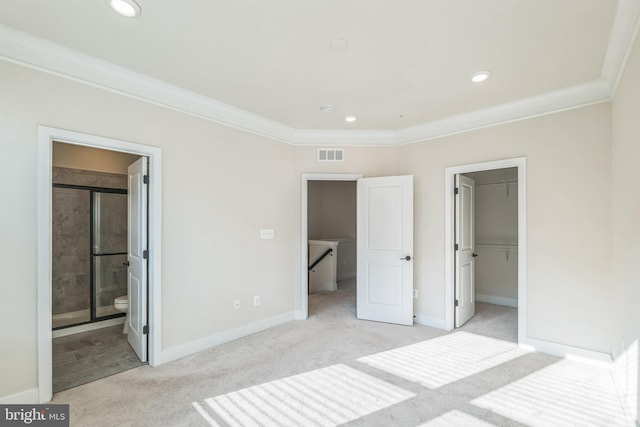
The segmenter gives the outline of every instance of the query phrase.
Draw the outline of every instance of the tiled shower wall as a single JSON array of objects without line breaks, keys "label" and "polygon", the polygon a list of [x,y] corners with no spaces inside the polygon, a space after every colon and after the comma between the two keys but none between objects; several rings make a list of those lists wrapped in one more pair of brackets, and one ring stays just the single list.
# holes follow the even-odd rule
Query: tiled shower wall
[{"label": "tiled shower wall", "polygon": [[[90,192],[87,190],[58,188],[53,187],[52,193],[52,314],[66,313],[90,308]],[[110,188],[127,189],[127,175],[53,167],[53,183]],[[115,293],[124,294],[127,291],[116,290]],[[126,215],[124,219],[126,225]]]}]

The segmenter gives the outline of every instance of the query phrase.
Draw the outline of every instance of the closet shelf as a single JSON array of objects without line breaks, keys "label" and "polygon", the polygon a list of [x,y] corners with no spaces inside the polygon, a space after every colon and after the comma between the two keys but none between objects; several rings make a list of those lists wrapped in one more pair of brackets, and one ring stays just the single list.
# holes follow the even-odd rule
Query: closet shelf
[{"label": "closet shelf", "polygon": [[516,184],[519,182],[516,180],[506,180],[508,181],[503,181],[484,183],[476,183],[476,186],[482,186],[499,185]]},{"label": "closet shelf", "polygon": [[494,243],[476,243],[476,246],[481,246],[498,248],[511,249],[516,249],[517,251],[518,245],[519,244],[514,244]]}]

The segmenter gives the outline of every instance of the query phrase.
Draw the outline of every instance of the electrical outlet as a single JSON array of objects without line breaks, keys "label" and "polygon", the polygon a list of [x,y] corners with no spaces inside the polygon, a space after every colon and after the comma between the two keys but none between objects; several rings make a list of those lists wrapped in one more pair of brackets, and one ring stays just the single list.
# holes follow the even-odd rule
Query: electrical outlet
[{"label": "electrical outlet", "polygon": [[260,297],[261,296],[257,295],[255,296],[254,297],[254,306],[259,306],[260,304]]},{"label": "electrical outlet", "polygon": [[236,310],[240,309],[240,299],[235,299],[233,302],[233,306],[234,310]]},{"label": "electrical outlet", "polygon": [[413,293],[413,297],[414,299],[418,299],[419,297],[419,290],[416,288],[414,288]]}]

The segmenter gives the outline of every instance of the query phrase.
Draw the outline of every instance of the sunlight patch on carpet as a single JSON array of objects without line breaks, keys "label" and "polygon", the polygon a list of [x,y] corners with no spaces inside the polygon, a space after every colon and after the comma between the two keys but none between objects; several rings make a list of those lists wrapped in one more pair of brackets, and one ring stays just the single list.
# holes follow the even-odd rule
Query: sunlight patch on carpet
[{"label": "sunlight patch on carpet", "polygon": [[495,427],[495,425],[484,421],[466,413],[458,410],[453,410],[443,414],[440,416],[418,426],[416,427]]},{"label": "sunlight patch on carpet", "polygon": [[613,381],[610,368],[602,367],[570,360],[562,360],[474,400],[472,404],[499,414],[530,426],[626,426],[631,425],[626,417]]},{"label": "sunlight patch on carpet", "polygon": [[434,389],[476,374],[514,359],[527,354],[527,350],[520,349],[517,344],[466,332],[457,332],[448,335],[365,357],[357,359],[358,361],[413,382],[418,383],[426,387]]},{"label": "sunlight patch on carpet", "polygon": [[347,366],[341,364],[281,379],[207,399],[204,406],[194,401],[193,406],[210,425],[249,426],[280,426],[285,425],[330,426],[342,424],[388,407],[414,397],[415,394],[407,391]]}]

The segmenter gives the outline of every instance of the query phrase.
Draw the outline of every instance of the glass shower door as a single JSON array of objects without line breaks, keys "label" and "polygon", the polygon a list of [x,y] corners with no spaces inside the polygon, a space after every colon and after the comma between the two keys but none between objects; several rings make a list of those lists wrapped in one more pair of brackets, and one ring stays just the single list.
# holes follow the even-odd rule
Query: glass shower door
[{"label": "glass shower door", "polygon": [[93,216],[94,220],[92,249],[92,261],[94,284],[92,295],[92,311],[96,320],[120,314],[114,307],[114,298],[127,294],[127,194],[123,191],[106,192],[96,191],[93,195]]}]

